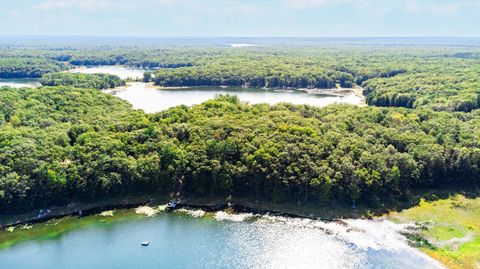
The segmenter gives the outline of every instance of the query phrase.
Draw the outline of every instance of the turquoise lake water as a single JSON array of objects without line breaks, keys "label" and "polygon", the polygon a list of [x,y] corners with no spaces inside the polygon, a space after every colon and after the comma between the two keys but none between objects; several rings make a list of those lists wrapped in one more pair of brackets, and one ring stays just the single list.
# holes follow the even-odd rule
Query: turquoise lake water
[{"label": "turquoise lake water", "polygon": [[[131,268],[369,268],[442,268],[437,263],[418,251],[409,247],[402,236],[397,233],[399,226],[387,221],[347,220],[342,224],[291,218],[262,216],[252,220],[239,221],[236,217],[198,218],[177,214],[162,214],[155,217],[112,224],[100,223],[96,225],[71,231],[56,238],[38,241],[28,241],[0,251],[0,269],[25,269],[29,268],[50,269],[64,268],[77,269],[83,268],[96,269],[114,268],[118,269]],[[146,248],[141,246],[142,241],[149,241],[150,245]]]}]

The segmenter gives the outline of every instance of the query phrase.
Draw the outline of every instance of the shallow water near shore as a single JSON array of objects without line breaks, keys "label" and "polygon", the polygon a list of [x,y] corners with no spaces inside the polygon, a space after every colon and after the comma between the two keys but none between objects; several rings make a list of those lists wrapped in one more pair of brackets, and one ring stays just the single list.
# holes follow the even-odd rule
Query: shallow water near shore
[{"label": "shallow water near shore", "polygon": [[[32,239],[26,238],[21,242],[0,250],[0,268],[73,268],[256,268],[442,268],[439,264],[408,245],[404,238],[397,232],[406,227],[383,220],[347,220],[340,222],[325,222],[298,218],[276,217],[266,215],[258,216],[250,214],[230,214],[222,212],[204,214],[197,210],[193,211],[184,210],[177,213],[160,213],[150,217],[134,214],[132,210],[122,210],[84,218],[69,218],[62,220],[53,220],[48,223],[35,225],[31,230],[15,231],[11,233],[34,233],[36,229],[42,229],[42,235],[50,231],[53,236]],[[149,241],[150,245],[144,248],[139,244],[144,241]],[[9,231],[0,231],[5,234]]]},{"label": "shallow water near shore", "polygon": [[65,71],[71,73],[75,73],[94,74],[99,73],[115,75],[123,79],[138,79],[143,78],[143,74],[148,70],[146,69],[123,66],[93,66],[89,67],[81,67]]},{"label": "shallow water near shore", "polygon": [[0,87],[4,87],[4,86],[8,87],[19,88],[33,88],[41,86],[39,79],[36,79],[26,78],[24,79],[0,79]]}]

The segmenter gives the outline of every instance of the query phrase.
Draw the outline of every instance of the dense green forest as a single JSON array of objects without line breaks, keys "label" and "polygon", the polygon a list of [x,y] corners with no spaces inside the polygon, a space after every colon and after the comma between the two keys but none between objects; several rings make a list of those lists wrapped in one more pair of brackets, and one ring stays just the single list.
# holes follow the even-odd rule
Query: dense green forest
[{"label": "dense green forest", "polygon": [[[377,206],[401,200],[408,200],[413,191],[422,187],[437,187],[450,184],[468,184],[479,186],[480,160],[480,61],[474,48],[376,47],[284,48],[280,47],[236,49],[226,48],[169,48],[127,49],[123,48],[71,49],[5,49],[0,52],[0,70],[25,70],[13,74],[18,77],[43,75],[42,84],[56,86],[33,89],[0,88],[0,212],[21,211],[50,205],[128,194],[179,193],[190,196],[223,196],[246,197],[275,202],[286,201],[325,204],[332,202],[361,203]],[[235,96],[222,96],[191,108],[180,106],[153,115],[133,110],[129,104],[117,98],[93,89],[119,85],[123,82],[110,76],[55,73],[79,64],[120,64],[149,67],[164,67],[144,78],[163,86],[222,86],[331,88],[364,86],[368,107],[334,105],[324,108],[280,104],[272,106],[242,104]]]},{"label": "dense green forest", "polygon": [[51,47],[30,49],[5,49],[0,52],[0,58],[13,58],[20,57],[48,59],[53,61],[64,62],[74,66],[116,65],[124,65],[147,68],[174,68],[188,66],[192,66],[194,59],[201,59],[203,55],[207,55],[210,53],[199,53],[199,50],[191,49],[160,48],[154,49],[143,48],[137,49],[130,47],[126,48],[110,47],[105,47],[88,48],[79,47],[71,49],[63,48],[56,48],[52,49]]},{"label": "dense green forest", "polygon": [[40,79],[40,83],[44,86],[70,86],[78,88],[86,88],[103,89],[114,88],[120,86],[124,86],[125,82],[117,76],[108,74],[93,74],[71,73],[50,73],[45,75]]},{"label": "dense green forest", "polygon": [[132,110],[129,104],[113,96],[94,90],[65,87],[45,87],[38,89],[21,89],[3,88],[0,92],[0,102],[5,105],[0,108],[0,199],[1,211],[25,210],[55,203],[60,204],[75,200],[86,200],[123,194],[180,192],[184,195],[249,197],[270,201],[298,201],[323,204],[338,200],[347,203],[366,203],[377,206],[387,202],[408,199],[413,189],[451,183],[479,184],[477,176],[480,172],[480,116],[478,112],[466,113],[436,112],[429,110],[394,109],[340,105],[318,108],[286,104],[270,105],[244,105],[234,96],[222,96],[191,108],[182,106],[152,115]]},{"label": "dense green forest", "polygon": [[428,107],[438,111],[442,110],[449,111],[462,111],[469,112],[480,107],[480,61],[476,60],[444,59],[422,59],[422,61],[417,61],[416,66],[412,71],[392,77],[386,78],[377,78],[371,79],[363,83],[367,97],[367,102],[372,105],[383,106],[410,107],[408,108],[423,107]]},{"label": "dense green forest", "polygon": [[159,86],[235,86],[281,88],[305,88],[364,87],[368,105],[415,108],[420,107],[427,107],[437,111],[460,111],[469,112],[479,107],[480,59],[476,48],[466,47],[436,46],[429,48],[418,46],[341,46],[337,48],[327,47],[277,47],[239,48],[148,47],[137,49],[118,47],[98,46],[100,47],[56,48],[6,48],[0,51],[0,77],[39,77],[45,73],[58,72],[69,68],[73,65],[124,65],[151,68],[158,68],[154,77],[148,76],[145,80],[152,80]]},{"label": "dense green forest", "polygon": [[234,56],[212,60],[205,64],[173,69],[159,69],[155,74],[155,84],[161,86],[236,86],[278,88],[320,88],[324,89],[335,88],[337,84],[342,87],[352,87],[354,82],[354,78],[351,74],[336,70],[329,66],[322,66],[321,64],[313,65],[300,59],[290,62],[288,60],[270,57],[263,59],[256,59],[256,57],[244,57]]},{"label": "dense green forest", "polygon": [[54,61],[53,60],[36,58],[0,58],[0,78],[40,78],[42,75],[53,72],[57,72],[66,70],[70,68],[70,65],[66,63]]}]

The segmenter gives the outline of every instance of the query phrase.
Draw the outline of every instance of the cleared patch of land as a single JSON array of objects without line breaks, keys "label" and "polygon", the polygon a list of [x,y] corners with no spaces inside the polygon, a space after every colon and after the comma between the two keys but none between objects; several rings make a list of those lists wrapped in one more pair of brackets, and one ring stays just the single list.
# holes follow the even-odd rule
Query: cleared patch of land
[{"label": "cleared patch of land", "polygon": [[461,195],[457,195],[446,199],[430,202],[423,200],[416,207],[396,213],[391,213],[389,217],[396,222],[415,222],[419,228],[408,236],[420,249],[429,255],[445,264],[448,268],[480,268],[480,198],[467,198]]}]

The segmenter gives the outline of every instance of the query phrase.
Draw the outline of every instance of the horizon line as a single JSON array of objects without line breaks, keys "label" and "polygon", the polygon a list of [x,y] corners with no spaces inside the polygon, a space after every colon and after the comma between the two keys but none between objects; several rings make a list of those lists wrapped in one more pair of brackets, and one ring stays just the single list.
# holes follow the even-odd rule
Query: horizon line
[{"label": "horizon line", "polygon": [[383,38],[387,39],[392,38],[444,38],[463,39],[467,38],[480,39],[480,36],[452,36],[434,35],[430,36],[426,35],[416,35],[408,36],[410,35],[388,36],[250,36],[244,35],[246,36],[238,35],[240,36],[218,35],[201,35],[197,36],[191,35],[86,35],[80,34],[76,35],[48,34],[33,34],[35,35],[28,34],[22,35],[24,34],[6,35],[0,34],[0,37],[75,37],[82,38],[80,37],[93,38],[183,38],[187,39],[192,38],[264,38],[271,39],[275,38],[282,39],[302,38],[325,39],[350,39],[355,38],[359,39],[378,38]]}]

